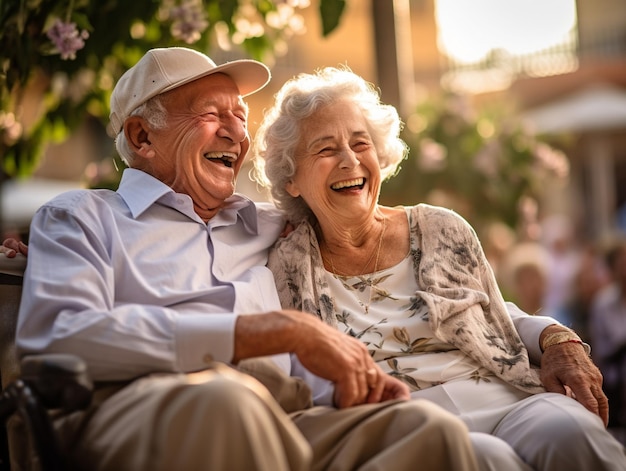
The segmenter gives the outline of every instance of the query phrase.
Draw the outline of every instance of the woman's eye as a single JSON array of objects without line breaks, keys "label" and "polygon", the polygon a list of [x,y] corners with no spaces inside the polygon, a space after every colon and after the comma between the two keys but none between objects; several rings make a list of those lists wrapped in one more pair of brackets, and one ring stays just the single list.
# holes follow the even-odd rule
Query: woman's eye
[{"label": "woman's eye", "polygon": [[333,153],[334,151],[335,150],[331,147],[324,147],[326,148],[322,148],[318,153],[320,155],[328,155]]}]

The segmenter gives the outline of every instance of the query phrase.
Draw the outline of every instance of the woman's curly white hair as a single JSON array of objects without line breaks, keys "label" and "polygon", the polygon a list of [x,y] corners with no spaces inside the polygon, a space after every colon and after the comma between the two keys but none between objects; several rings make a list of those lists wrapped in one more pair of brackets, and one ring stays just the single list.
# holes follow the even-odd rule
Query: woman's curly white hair
[{"label": "woman's curly white hair", "polygon": [[294,176],[296,169],[296,149],[299,143],[301,130],[300,123],[321,108],[340,100],[350,100],[359,106],[366,120],[377,154],[383,180],[395,175],[401,162],[408,154],[408,148],[404,141],[399,137],[403,124],[395,107],[381,103],[379,93],[375,87],[347,68],[326,67],[311,74],[300,74],[286,82],[276,95],[274,104],[265,114],[264,119],[256,133],[254,144],[254,167],[253,176],[256,181],[270,190],[271,196],[276,206],[286,212],[288,218],[293,224],[312,217],[312,213],[301,197],[294,198],[286,190],[286,185]]}]

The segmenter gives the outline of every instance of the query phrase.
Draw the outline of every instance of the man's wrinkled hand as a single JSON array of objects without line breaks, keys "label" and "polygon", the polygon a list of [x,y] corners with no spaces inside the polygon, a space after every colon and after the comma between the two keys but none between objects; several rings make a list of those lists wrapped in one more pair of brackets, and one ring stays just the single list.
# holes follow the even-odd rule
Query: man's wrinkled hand
[{"label": "man's wrinkled hand", "polygon": [[550,346],[544,351],[541,361],[541,379],[547,391],[568,394],[568,389],[571,390],[571,395],[589,410],[599,416],[606,426],[608,422],[609,405],[608,400],[602,389],[602,374],[586,353],[580,344],[568,342]]},{"label": "man's wrinkled hand", "polygon": [[390,399],[409,399],[408,389],[402,382],[383,372],[371,357],[367,348],[362,342],[324,323],[316,317],[297,313],[296,317],[300,325],[298,339],[294,346],[294,351],[305,368],[317,375],[333,382],[335,386],[334,400],[337,407],[342,408],[362,404],[379,402]]}]

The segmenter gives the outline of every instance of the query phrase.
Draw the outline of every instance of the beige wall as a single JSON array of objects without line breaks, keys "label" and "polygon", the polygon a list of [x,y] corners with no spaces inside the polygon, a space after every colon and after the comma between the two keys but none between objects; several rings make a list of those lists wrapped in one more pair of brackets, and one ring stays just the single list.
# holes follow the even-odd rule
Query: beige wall
[{"label": "beige wall", "polygon": [[582,42],[590,36],[591,37],[611,31],[617,31],[626,32],[626,1],[622,0],[576,0],[577,7],[579,31]]}]

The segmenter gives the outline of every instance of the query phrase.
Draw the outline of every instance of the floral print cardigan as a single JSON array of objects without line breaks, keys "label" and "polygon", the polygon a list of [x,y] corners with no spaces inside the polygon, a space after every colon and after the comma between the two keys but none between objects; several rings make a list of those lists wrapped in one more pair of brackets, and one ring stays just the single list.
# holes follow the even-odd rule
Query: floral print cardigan
[{"label": "floral print cardigan", "polygon": [[[424,300],[430,310],[429,323],[436,337],[451,344],[505,381],[521,390],[531,393],[545,392],[540,380],[538,369],[531,366],[528,353],[509,315],[494,275],[473,228],[457,213],[440,207],[419,204],[408,209],[410,232],[410,249],[417,286],[416,296]],[[334,300],[327,283],[319,246],[313,227],[307,222],[303,222],[288,236],[278,241],[270,253],[268,265],[274,275],[282,307],[301,310],[317,316],[325,322],[336,327]]]}]

